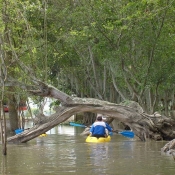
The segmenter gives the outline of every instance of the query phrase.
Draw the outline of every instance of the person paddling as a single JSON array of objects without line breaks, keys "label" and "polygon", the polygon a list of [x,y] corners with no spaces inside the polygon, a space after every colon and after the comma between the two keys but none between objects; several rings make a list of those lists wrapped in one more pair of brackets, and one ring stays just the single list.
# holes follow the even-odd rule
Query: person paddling
[{"label": "person paddling", "polygon": [[98,116],[96,121],[95,121],[90,129],[90,136],[97,137],[97,138],[101,137],[105,137],[109,134],[107,133],[106,132],[107,125],[106,124],[102,119],[102,116]]},{"label": "person paddling", "polygon": [[106,127],[105,131],[107,135],[112,135],[112,131],[113,131],[112,127],[106,122],[107,118],[104,116],[102,116],[102,121],[105,122],[106,126]]}]

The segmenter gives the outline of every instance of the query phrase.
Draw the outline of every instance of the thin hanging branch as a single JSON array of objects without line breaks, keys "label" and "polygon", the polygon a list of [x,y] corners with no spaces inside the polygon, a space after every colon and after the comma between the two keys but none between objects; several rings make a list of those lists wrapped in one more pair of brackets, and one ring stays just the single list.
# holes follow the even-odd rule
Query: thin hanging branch
[{"label": "thin hanging branch", "polygon": [[117,85],[115,80],[114,75],[113,69],[111,63],[109,63],[109,65],[112,77],[113,84],[115,89],[124,101],[125,100],[126,100],[125,96],[123,94],[119,89]]},{"label": "thin hanging branch", "polygon": [[4,59],[4,55],[2,49],[3,42],[0,36],[0,57],[1,61],[0,68],[0,79],[2,86],[1,85],[1,90],[0,107],[0,118],[1,134],[2,145],[3,151],[2,150],[4,156],[5,155],[7,154],[7,143],[6,126],[6,121],[4,112],[3,101],[4,97],[5,85],[4,85],[7,78],[7,70]]},{"label": "thin hanging branch", "polygon": [[[156,35],[156,37],[151,50],[150,53],[149,60],[147,68],[147,70],[144,83],[143,82],[143,87],[145,87],[146,84],[148,79],[148,74],[149,76],[151,66],[154,58],[154,53],[156,48],[157,42],[159,38],[164,25],[165,18],[168,10],[167,8],[164,12],[164,13],[161,19],[162,19],[159,30],[158,31]],[[141,99],[144,93],[145,89],[145,88],[143,88],[140,93],[139,97],[139,101]]]},{"label": "thin hanging branch", "polygon": [[48,55],[47,40],[47,7],[48,1],[46,0],[44,0],[44,42],[45,40],[44,45],[45,57],[44,62],[45,66],[44,64],[45,72],[45,81],[47,81],[48,66],[47,63]]},{"label": "thin hanging branch", "polygon": [[103,83],[103,95],[105,95],[106,89],[106,65],[104,65],[104,72],[103,76],[104,74],[103,78],[104,76]]},{"label": "thin hanging branch", "polygon": [[88,46],[88,48],[89,52],[92,65],[94,76],[96,87],[97,90],[98,88],[98,96],[101,98],[99,99],[103,99],[102,94],[101,96],[100,89],[101,89],[98,82],[97,77],[95,65],[93,54],[90,46]]}]

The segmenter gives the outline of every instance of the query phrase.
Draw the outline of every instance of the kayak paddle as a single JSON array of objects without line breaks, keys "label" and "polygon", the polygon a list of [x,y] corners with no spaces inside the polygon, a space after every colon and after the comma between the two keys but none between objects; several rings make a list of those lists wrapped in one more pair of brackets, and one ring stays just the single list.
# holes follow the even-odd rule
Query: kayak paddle
[{"label": "kayak paddle", "polygon": [[[109,132],[109,135],[112,135],[112,132],[115,132],[129,138],[134,138],[134,134],[135,136],[134,132],[133,132],[129,130],[123,130],[125,131],[122,131],[118,132],[120,131],[115,131]],[[86,128],[88,126],[85,125],[72,122],[69,122],[70,126],[74,126]]]},{"label": "kayak paddle", "polygon": [[72,122],[69,122],[70,126],[71,126],[84,127],[84,128],[88,126],[85,126],[85,125]]},{"label": "kayak paddle", "polygon": [[118,133],[126,137],[130,138],[134,138],[135,135],[133,131],[127,130],[123,130],[125,131],[119,131],[121,132],[116,131],[112,131]]}]

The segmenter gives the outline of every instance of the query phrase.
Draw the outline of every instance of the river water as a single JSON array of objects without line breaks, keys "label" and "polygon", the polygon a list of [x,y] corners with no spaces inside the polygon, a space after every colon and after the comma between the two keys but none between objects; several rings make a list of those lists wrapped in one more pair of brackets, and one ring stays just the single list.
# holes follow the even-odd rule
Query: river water
[{"label": "river water", "polygon": [[160,150],[167,142],[163,141],[159,142],[152,141],[142,142],[137,139],[130,139],[117,134],[112,136],[111,142],[105,143],[85,143],[86,136],[80,136],[80,134],[83,130],[82,128],[60,125],[47,132],[47,137],[39,137],[24,144],[7,144],[7,156],[0,156],[0,175],[41,175],[45,174],[56,175],[124,175],[175,175],[175,162],[171,156],[162,155]]}]

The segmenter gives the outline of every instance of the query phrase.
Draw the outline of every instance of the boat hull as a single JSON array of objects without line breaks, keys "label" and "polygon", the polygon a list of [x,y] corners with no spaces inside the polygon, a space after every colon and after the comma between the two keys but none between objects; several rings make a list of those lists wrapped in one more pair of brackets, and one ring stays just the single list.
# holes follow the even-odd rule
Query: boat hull
[{"label": "boat hull", "polygon": [[38,136],[40,137],[44,137],[48,135],[45,133],[42,134]]},{"label": "boat hull", "polygon": [[111,139],[111,137],[109,136],[105,138],[106,137],[99,137],[101,138],[93,137],[88,136],[86,139],[86,142],[94,143],[98,143],[109,142]]}]

